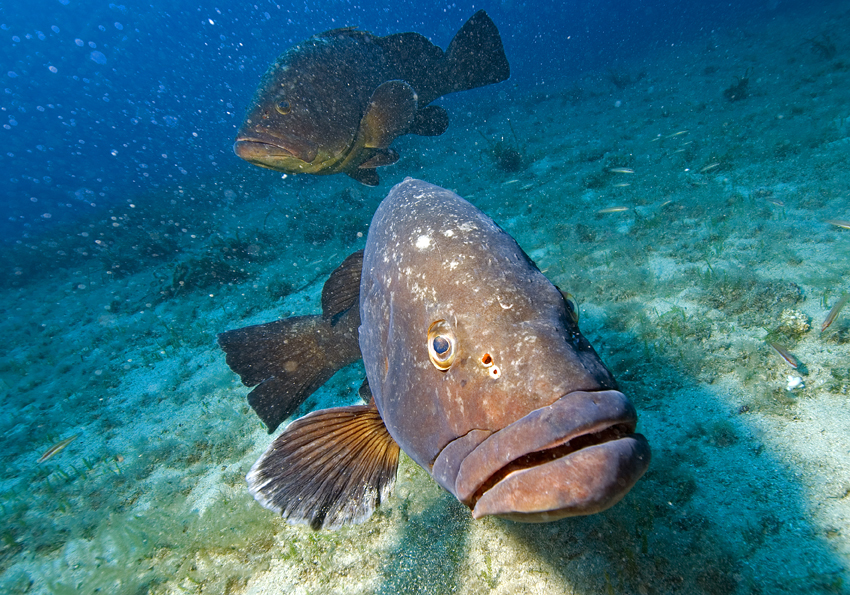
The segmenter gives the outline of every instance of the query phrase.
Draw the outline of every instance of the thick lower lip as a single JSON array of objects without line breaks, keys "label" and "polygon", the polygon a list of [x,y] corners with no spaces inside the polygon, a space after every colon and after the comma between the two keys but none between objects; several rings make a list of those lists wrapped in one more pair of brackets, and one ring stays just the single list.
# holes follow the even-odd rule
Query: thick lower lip
[{"label": "thick lower lip", "polygon": [[317,148],[314,144],[304,141],[298,142],[294,141],[285,143],[272,141],[265,139],[246,138],[240,137],[235,142],[233,148],[237,156],[244,160],[261,165],[269,166],[283,159],[296,159],[308,163],[313,161],[317,154]]},{"label": "thick lower lip", "polygon": [[484,440],[465,457],[460,465],[455,483],[455,495],[473,509],[473,518],[495,515],[522,521],[539,522],[599,512],[618,502],[645,472],[650,461],[650,450],[645,437],[634,433],[637,419],[635,409],[620,391],[609,390],[594,392],[577,391],[566,395],[551,405],[534,411]]}]

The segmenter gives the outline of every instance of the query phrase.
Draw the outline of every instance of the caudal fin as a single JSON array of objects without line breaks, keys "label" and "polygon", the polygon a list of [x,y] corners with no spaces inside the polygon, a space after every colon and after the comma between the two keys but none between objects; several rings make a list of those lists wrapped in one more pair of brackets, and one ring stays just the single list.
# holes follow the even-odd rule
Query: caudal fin
[{"label": "caudal fin", "polygon": [[360,405],[315,411],[289,425],[253,466],[246,477],[250,492],[263,506],[280,514],[291,523],[307,524],[314,529],[336,529],[346,525],[364,522],[391,493],[395,481],[399,457],[399,447],[390,436],[377,410],[373,407]]},{"label": "caudal fin", "polygon": [[311,394],[326,382],[335,372],[361,358],[358,340],[359,314],[359,288],[362,263],[362,251],[351,255],[333,272],[323,288],[322,299],[323,315],[294,317],[228,331],[218,335],[218,343],[226,354],[226,362],[246,386],[255,387],[248,395],[249,404],[272,432]]},{"label": "caudal fin", "polygon": [[248,402],[271,432],[283,421],[293,413],[306,398],[322,385],[341,367],[333,353],[329,351],[333,333],[331,325],[320,316],[295,317],[224,332],[218,335],[218,343],[226,354],[226,362],[233,371],[240,375],[242,382],[247,386],[255,387],[248,395]]},{"label": "caudal fin", "polygon": [[506,80],[510,75],[510,68],[497,27],[484,10],[479,10],[465,23],[452,40],[446,52],[447,70],[447,79],[451,85],[450,91],[463,91]]}]

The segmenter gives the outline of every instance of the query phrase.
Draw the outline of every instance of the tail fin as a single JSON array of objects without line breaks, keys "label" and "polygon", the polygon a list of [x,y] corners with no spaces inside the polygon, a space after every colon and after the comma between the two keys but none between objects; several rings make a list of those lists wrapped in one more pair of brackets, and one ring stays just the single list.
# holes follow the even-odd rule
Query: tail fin
[{"label": "tail fin", "polygon": [[323,288],[322,301],[323,315],[293,317],[272,322],[224,332],[218,335],[218,343],[225,352],[227,365],[238,374],[245,385],[255,387],[248,395],[249,404],[272,432],[311,394],[325,383],[337,371],[361,358],[358,340],[359,314],[359,291],[362,251],[351,255],[333,272]]},{"label": "tail fin", "polygon": [[399,447],[389,435],[376,408],[361,405],[315,411],[293,422],[255,463],[246,477],[250,491],[263,506],[280,514],[290,522],[307,524],[314,529],[333,529],[367,520],[377,506],[389,497],[395,481],[399,457]]},{"label": "tail fin", "polygon": [[360,358],[359,349],[352,349],[336,339],[333,326],[321,316],[295,317],[224,332],[218,335],[218,343],[225,352],[227,363],[233,371],[240,375],[243,385],[256,387],[248,394],[248,402],[272,433],[311,394],[331,378],[336,371]]},{"label": "tail fin", "polygon": [[510,69],[498,30],[493,22],[484,10],[479,10],[465,23],[452,40],[446,52],[447,68],[447,79],[452,83],[451,91],[463,91],[506,80],[510,75]]}]

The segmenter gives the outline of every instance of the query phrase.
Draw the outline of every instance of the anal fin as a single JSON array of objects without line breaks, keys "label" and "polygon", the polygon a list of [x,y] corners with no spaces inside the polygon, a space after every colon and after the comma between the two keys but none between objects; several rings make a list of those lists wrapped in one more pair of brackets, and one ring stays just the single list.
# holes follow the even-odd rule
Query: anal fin
[{"label": "anal fin", "polygon": [[380,180],[378,175],[373,168],[358,168],[351,171],[344,172],[353,179],[364,185],[373,187],[378,185]]},{"label": "anal fin", "polygon": [[314,529],[337,529],[343,526],[364,522],[391,493],[395,481],[399,457],[399,447],[388,433],[377,409],[364,405],[318,410],[293,422],[271,445],[246,475],[250,492],[264,507],[279,513],[292,524],[307,524]]}]

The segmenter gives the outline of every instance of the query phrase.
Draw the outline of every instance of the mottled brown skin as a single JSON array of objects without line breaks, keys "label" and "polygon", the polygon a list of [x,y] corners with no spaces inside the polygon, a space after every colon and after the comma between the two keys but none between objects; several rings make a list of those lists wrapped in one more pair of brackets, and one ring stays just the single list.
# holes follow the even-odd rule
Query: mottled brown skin
[{"label": "mottled brown skin", "polygon": [[[360,295],[360,347],[375,403],[390,434],[403,450],[479,516],[494,514],[523,521],[542,521],[599,511],[618,502],[647,468],[650,456],[645,438],[634,432],[636,413],[577,326],[575,315],[559,290],[548,281],[514,241],[479,210],[450,191],[409,178],[392,189],[374,216],[365,248]],[[428,329],[438,320],[445,320],[456,337],[457,356],[448,371],[439,370],[428,357]]]},{"label": "mottled brown skin", "polygon": [[635,430],[638,415],[578,328],[575,305],[547,280],[516,243],[486,215],[450,191],[410,178],[393,188],[374,214],[364,251],[350,255],[333,271],[322,289],[322,314],[293,317],[222,333],[217,337],[229,364],[252,389],[247,401],[272,432],[335,372],[362,356],[369,383],[360,387],[364,404],[314,411],[286,426],[245,476],[250,491],[261,504],[293,523],[332,529],[366,520],[392,493],[401,448],[471,510],[474,519],[491,514],[529,523],[603,511],[620,500],[644,473],[651,459],[648,444]]},{"label": "mottled brown skin", "polygon": [[445,53],[420,34],[402,33],[381,37],[351,28],[338,29],[315,35],[284,52],[266,72],[255,94],[236,139],[234,150],[238,156],[258,166],[289,173],[328,174],[345,173],[367,185],[376,185],[379,180],[374,168],[394,163],[399,155],[389,147],[394,139],[405,134],[440,135],[448,125],[446,110],[429,104],[442,95],[505,80],[509,75],[509,68],[496,27],[483,11],[479,11],[466,23]]}]

